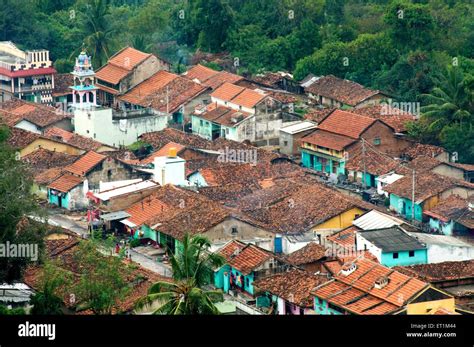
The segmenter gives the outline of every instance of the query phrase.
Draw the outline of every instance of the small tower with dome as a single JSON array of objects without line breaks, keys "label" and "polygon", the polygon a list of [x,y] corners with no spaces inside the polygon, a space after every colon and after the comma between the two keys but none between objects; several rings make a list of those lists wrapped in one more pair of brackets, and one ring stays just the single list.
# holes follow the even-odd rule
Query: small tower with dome
[{"label": "small tower with dome", "polygon": [[89,108],[97,106],[97,88],[95,85],[95,74],[91,62],[91,57],[87,55],[83,48],[82,51],[76,59],[74,70],[72,74],[74,78],[74,85],[70,87],[72,90],[73,97],[72,106],[76,108]]}]

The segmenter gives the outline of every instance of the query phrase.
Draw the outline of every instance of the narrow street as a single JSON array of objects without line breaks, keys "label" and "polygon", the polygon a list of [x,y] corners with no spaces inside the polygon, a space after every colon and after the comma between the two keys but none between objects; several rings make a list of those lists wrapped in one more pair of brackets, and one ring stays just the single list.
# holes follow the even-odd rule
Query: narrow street
[{"label": "narrow street", "polygon": [[[56,209],[48,209],[48,225],[57,226],[71,231],[83,238],[89,238],[89,234],[86,221],[80,217],[67,215]],[[152,258],[138,252],[132,248],[130,251],[131,253],[131,260],[145,268],[162,276],[171,277],[172,273],[170,267],[156,261]]]}]

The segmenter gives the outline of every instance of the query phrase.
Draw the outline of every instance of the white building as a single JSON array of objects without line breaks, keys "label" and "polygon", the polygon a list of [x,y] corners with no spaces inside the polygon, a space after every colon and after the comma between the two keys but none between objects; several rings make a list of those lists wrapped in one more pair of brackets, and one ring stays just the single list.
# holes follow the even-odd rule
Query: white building
[{"label": "white building", "polygon": [[474,245],[470,244],[452,236],[421,233],[408,233],[427,246],[428,252],[428,263],[437,263],[449,261],[462,261],[474,259]]}]

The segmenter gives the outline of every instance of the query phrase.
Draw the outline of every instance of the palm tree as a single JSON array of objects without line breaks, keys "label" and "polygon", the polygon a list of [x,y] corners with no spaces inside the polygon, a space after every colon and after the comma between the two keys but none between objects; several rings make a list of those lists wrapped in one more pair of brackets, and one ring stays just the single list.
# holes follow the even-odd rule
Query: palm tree
[{"label": "palm tree", "polygon": [[85,49],[92,57],[94,67],[99,67],[105,64],[110,55],[110,49],[113,33],[113,31],[110,27],[108,18],[109,10],[109,0],[90,0],[91,1],[85,5],[84,16],[82,23],[82,28],[84,35],[84,40],[83,44],[85,47],[79,47],[76,51],[72,53],[71,57],[77,55],[79,49]]},{"label": "palm tree", "polygon": [[438,78],[435,83],[436,87],[432,89],[431,94],[422,94],[420,98],[428,104],[421,108],[424,117],[429,123],[429,130],[434,131],[439,131],[448,125],[458,124],[462,125],[464,119],[468,119],[474,111],[472,108],[472,97],[467,84],[467,78],[459,68],[453,67],[449,67],[447,71]]},{"label": "palm tree", "polygon": [[156,303],[159,307],[152,313],[156,314],[179,315],[214,314],[220,314],[214,303],[223,300],[223,293],[219,290],[215,290],[211,291],[202,289],[196,286],[195,280],[191,279],[180,280],[175,283],[163,282],[156,282],[149,290],[148,295],[137,302],[137,309]]},{"label": "palm tree", "polygon": [[200,236],[189,237],[189,235],[185,235],[180,250],[174,254],[170,253],[170,262],[172,266],[174,283],[164,282],[158,282],[151,286],[147,296],[139,300],[136,305],[138,310],[154,303],[158,304],[158,309],[154,311],[154,314],[168,314],[172,315],[181,314],[218,314],[218,310],[213,303],[223,300],[223,293],[219,290],[205,290],[201,287],[208,283],[213,273],[212,269],[223,265],[225,261],[223,257],[208,251],[211,245],[207,238]]}]

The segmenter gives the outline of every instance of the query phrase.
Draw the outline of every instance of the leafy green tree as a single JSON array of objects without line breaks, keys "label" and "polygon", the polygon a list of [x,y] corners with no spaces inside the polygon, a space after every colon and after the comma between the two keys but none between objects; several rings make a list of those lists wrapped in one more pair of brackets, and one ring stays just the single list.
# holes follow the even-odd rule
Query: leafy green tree
[{"label": "leafy green tree", "polygon": [[219,312],[214,305],[215,302],[221,301],[223,296],[221,291],[213,291],[203,290],[201,287],[209,282],[213,273],[214,268],[222,266],[225,261],[223,257],[213,253],[209,253],[210,243],[205,237],[199,236],[190,237],[186,234],[182,243],[182,247],[174,254],[170,254],[170,262],[172,266],[174,283],[163,282],[159,282],[150,287],[148,296],[139,300],[136,307],[139,309],[152,304],[158,304],[158,309],[153,313],[158,314],[216,314]]},{"label": "leafy green tree", "polygon": [[63,289],[71,284],[71,275],[63,270],[55,264],[51,262],[44,263],[40,280],[40,286],[39,291],[35,293],[31,300],[32,309],[30,314],[37,315],[58,315],[63,314],[62,308],[63,306],[63,301],[60,295],[64,294]]},{"label": "leafy green tree", "polygon": [[[25,244],[38,245],[39,256],[40,260],[43,253],[44,247],[43,237],[45,233],[46,229],[45,225],[29,220],[25,216],[33,214],[40,214],[41,212],[31,192],[32,181],[27,166],[21,161],[17,159],[15,152],[6,142],[9,132],[7,128],[0,126],[0,243],[5,245],[8,241],[11,244]],[[0,282],[10,282],[21,279],[22,274],[27,265],[32,263],[33,259],[14,257],[0,257]]]},{"label": "leafy green tree", "polygon": [[389,27],[389,33],[395,45],[399,48],[406,51],[412,48],[427,48],[432,44],[432,40],[434,36],[435,25],[428,6],[421,4],[413,4],[407,1],[394,1],[388,8],[384,18]]},{"label": "leafy green tree", "polygon": [[128,274],[128,270],[119,258],[108,256],[101,254],[94,243],[89,241],[83,241],[79,246],[78,250],[75,254],[76,261],[81,265],[81,277],[78,283],[71,289],[82,309],[90,309],[96,314],[110,314],[118,301],[122,299],[129,291],[126,280]]}]

